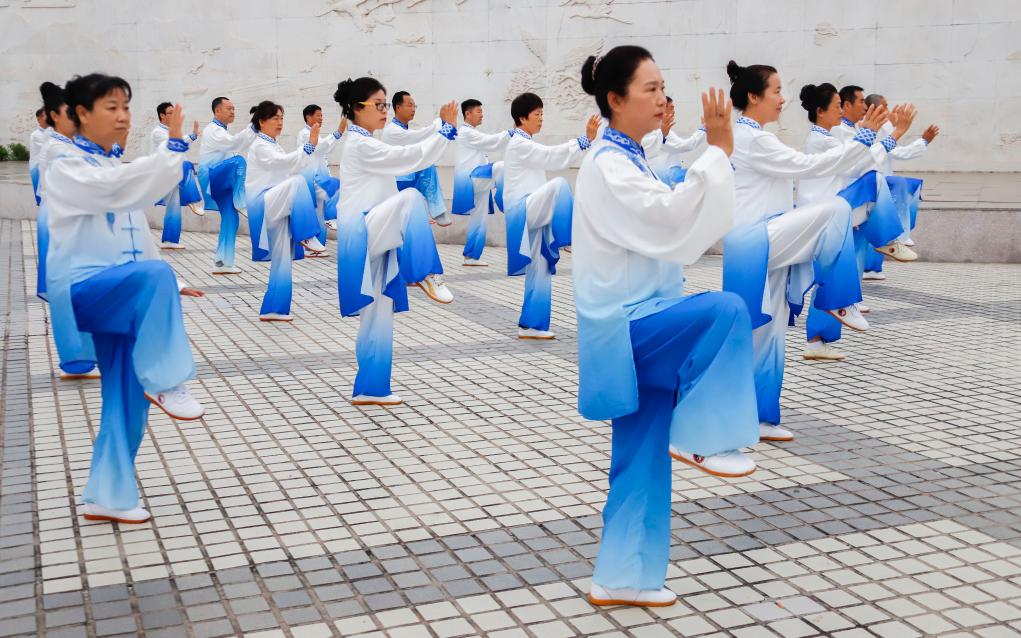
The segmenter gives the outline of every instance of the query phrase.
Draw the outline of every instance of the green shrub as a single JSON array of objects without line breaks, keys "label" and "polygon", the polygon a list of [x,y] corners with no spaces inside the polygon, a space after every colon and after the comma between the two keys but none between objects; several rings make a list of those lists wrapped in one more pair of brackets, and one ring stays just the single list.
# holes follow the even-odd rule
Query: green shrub
[{"label": "green shrub", "polygon": [[29,149],[23,144],[15,142],[9,145],[10,154],[13,161],[29,161]]},{"label": "green shrub", "polygon": [[10,152],[7,148],[0,144],[0,161],[8,161],[10,158]]}]

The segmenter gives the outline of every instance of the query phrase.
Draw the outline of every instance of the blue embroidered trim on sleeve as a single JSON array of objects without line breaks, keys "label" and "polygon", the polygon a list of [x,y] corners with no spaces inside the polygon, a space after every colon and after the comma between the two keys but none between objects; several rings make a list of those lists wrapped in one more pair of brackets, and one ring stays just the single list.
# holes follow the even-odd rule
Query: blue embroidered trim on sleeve
[{"label": "blue embroidered trim on sleeve", "polygon": [[172,138],[168,140],[167,145],[168,149],[175,152],[186,152],[189,148],[189,144],[182,139],[178,138]]},{"label": "blue embroidered trim on sleeve", "polygon": [[707,131],[706,127],[703,123],[697,130],[702,132],[704,133],[708,132]]},{"label": "blue embroidered trim on sleeve", "polygon": [[582,151],[583,150],[587,150],[591,145],[591,141],[585,136],[579,136],[577,140]]},{"label": "blue embroidered trim on sleeve", "polygon": [[886,150],[888,152],[892,151],[897,145],[897,141],[891,136],[886,137],[881,143]]},{"label": "blue embroidered trim on sleeve", "polygon": [[341,139],[342,134],[338,130],[334,130],[333,133],[333,137],[337,140]]},{"label": "blue embroidered trim on sleeve", "polygon": [[197,134],[193,132],[193,133],[188,134],[188,138],[192,141],[195,141],[197,138]]},{"label": "blue embroidered trim on sleeve", "polygon": [[876,132],[865,128],[860,128],[854,138],[852,139],[868,147],[875,143],[877,136]]},{"label": "blue embroidered trim on sleeve", "polygon": [[306,142],[303,146],[303,150],[309,155],[313,154],[315,150],[315,146],[308,142]]},{"label": "blue embroidered trim on sleeve", "polygon": [[449,140],[454,140],[457,136],[457,129],[448,123],[444,122],[438,132],[442,135]]}]

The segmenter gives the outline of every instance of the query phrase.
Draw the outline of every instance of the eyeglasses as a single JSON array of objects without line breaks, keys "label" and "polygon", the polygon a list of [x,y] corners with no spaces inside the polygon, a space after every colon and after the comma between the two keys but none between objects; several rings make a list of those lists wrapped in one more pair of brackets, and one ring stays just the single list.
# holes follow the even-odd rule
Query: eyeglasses
[{"label": "eyeglasses", "polygon": [[377,111],[384,113],[389,112],[390,104],[386,102],[365,101],[357,103],[359,104],[367,106],[374,106]]}]

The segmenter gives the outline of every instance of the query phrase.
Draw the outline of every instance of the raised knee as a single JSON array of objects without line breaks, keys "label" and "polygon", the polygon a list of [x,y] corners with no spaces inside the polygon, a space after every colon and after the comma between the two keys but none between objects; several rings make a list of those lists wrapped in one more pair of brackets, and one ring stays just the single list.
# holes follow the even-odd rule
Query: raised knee
[{"label": "raised knee", "polygon": [[748,312],[746,304],[743,298],[736,293],[725,291],[713,293],[714,309],[720,318],[731,320],[742,317],[748,317]]}]

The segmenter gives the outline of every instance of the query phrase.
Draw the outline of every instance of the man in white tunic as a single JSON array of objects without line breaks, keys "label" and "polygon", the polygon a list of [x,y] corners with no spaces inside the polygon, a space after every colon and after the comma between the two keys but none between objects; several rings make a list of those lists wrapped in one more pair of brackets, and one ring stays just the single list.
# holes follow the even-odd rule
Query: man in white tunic
[{"label": "man in white tunic", "polygon": [[[397,91],[392,98],[394,116],[382,130],[380,139],[391,146],[404,146],[416,144],[428,138],[441,128],[442,122],[438,117],[429,126],[413,129],[409,126],[417,111],[417,104],[412,96],[406,91]],[[398,190],[413,188],[419,191],[426,199],[431,219],[440,226],[449,226],[453,221],[446,208],[435,164],[414,172],[396,177]]]},{"label": "man in white tunic", "polygon": [[[166,207],[160,247],[164,249],[183,249],[184,245],[180,241],[182,228],[181,207],[186,206],[195,214],[200,216],[204,215],[203,203],[195,168],[191,161],[184,160],[182,178],[177,187],[173,189],[156,204]],[[150,154],[165,145],[169,137],[167,122],[174,108],[170,102],[162,102],[157,107],[158,125],[150,132],[149,149]],[[187,137],[188,144],[194,144],[199,134],[199,122],[195,120],[193,126],[193,130]]]}]

